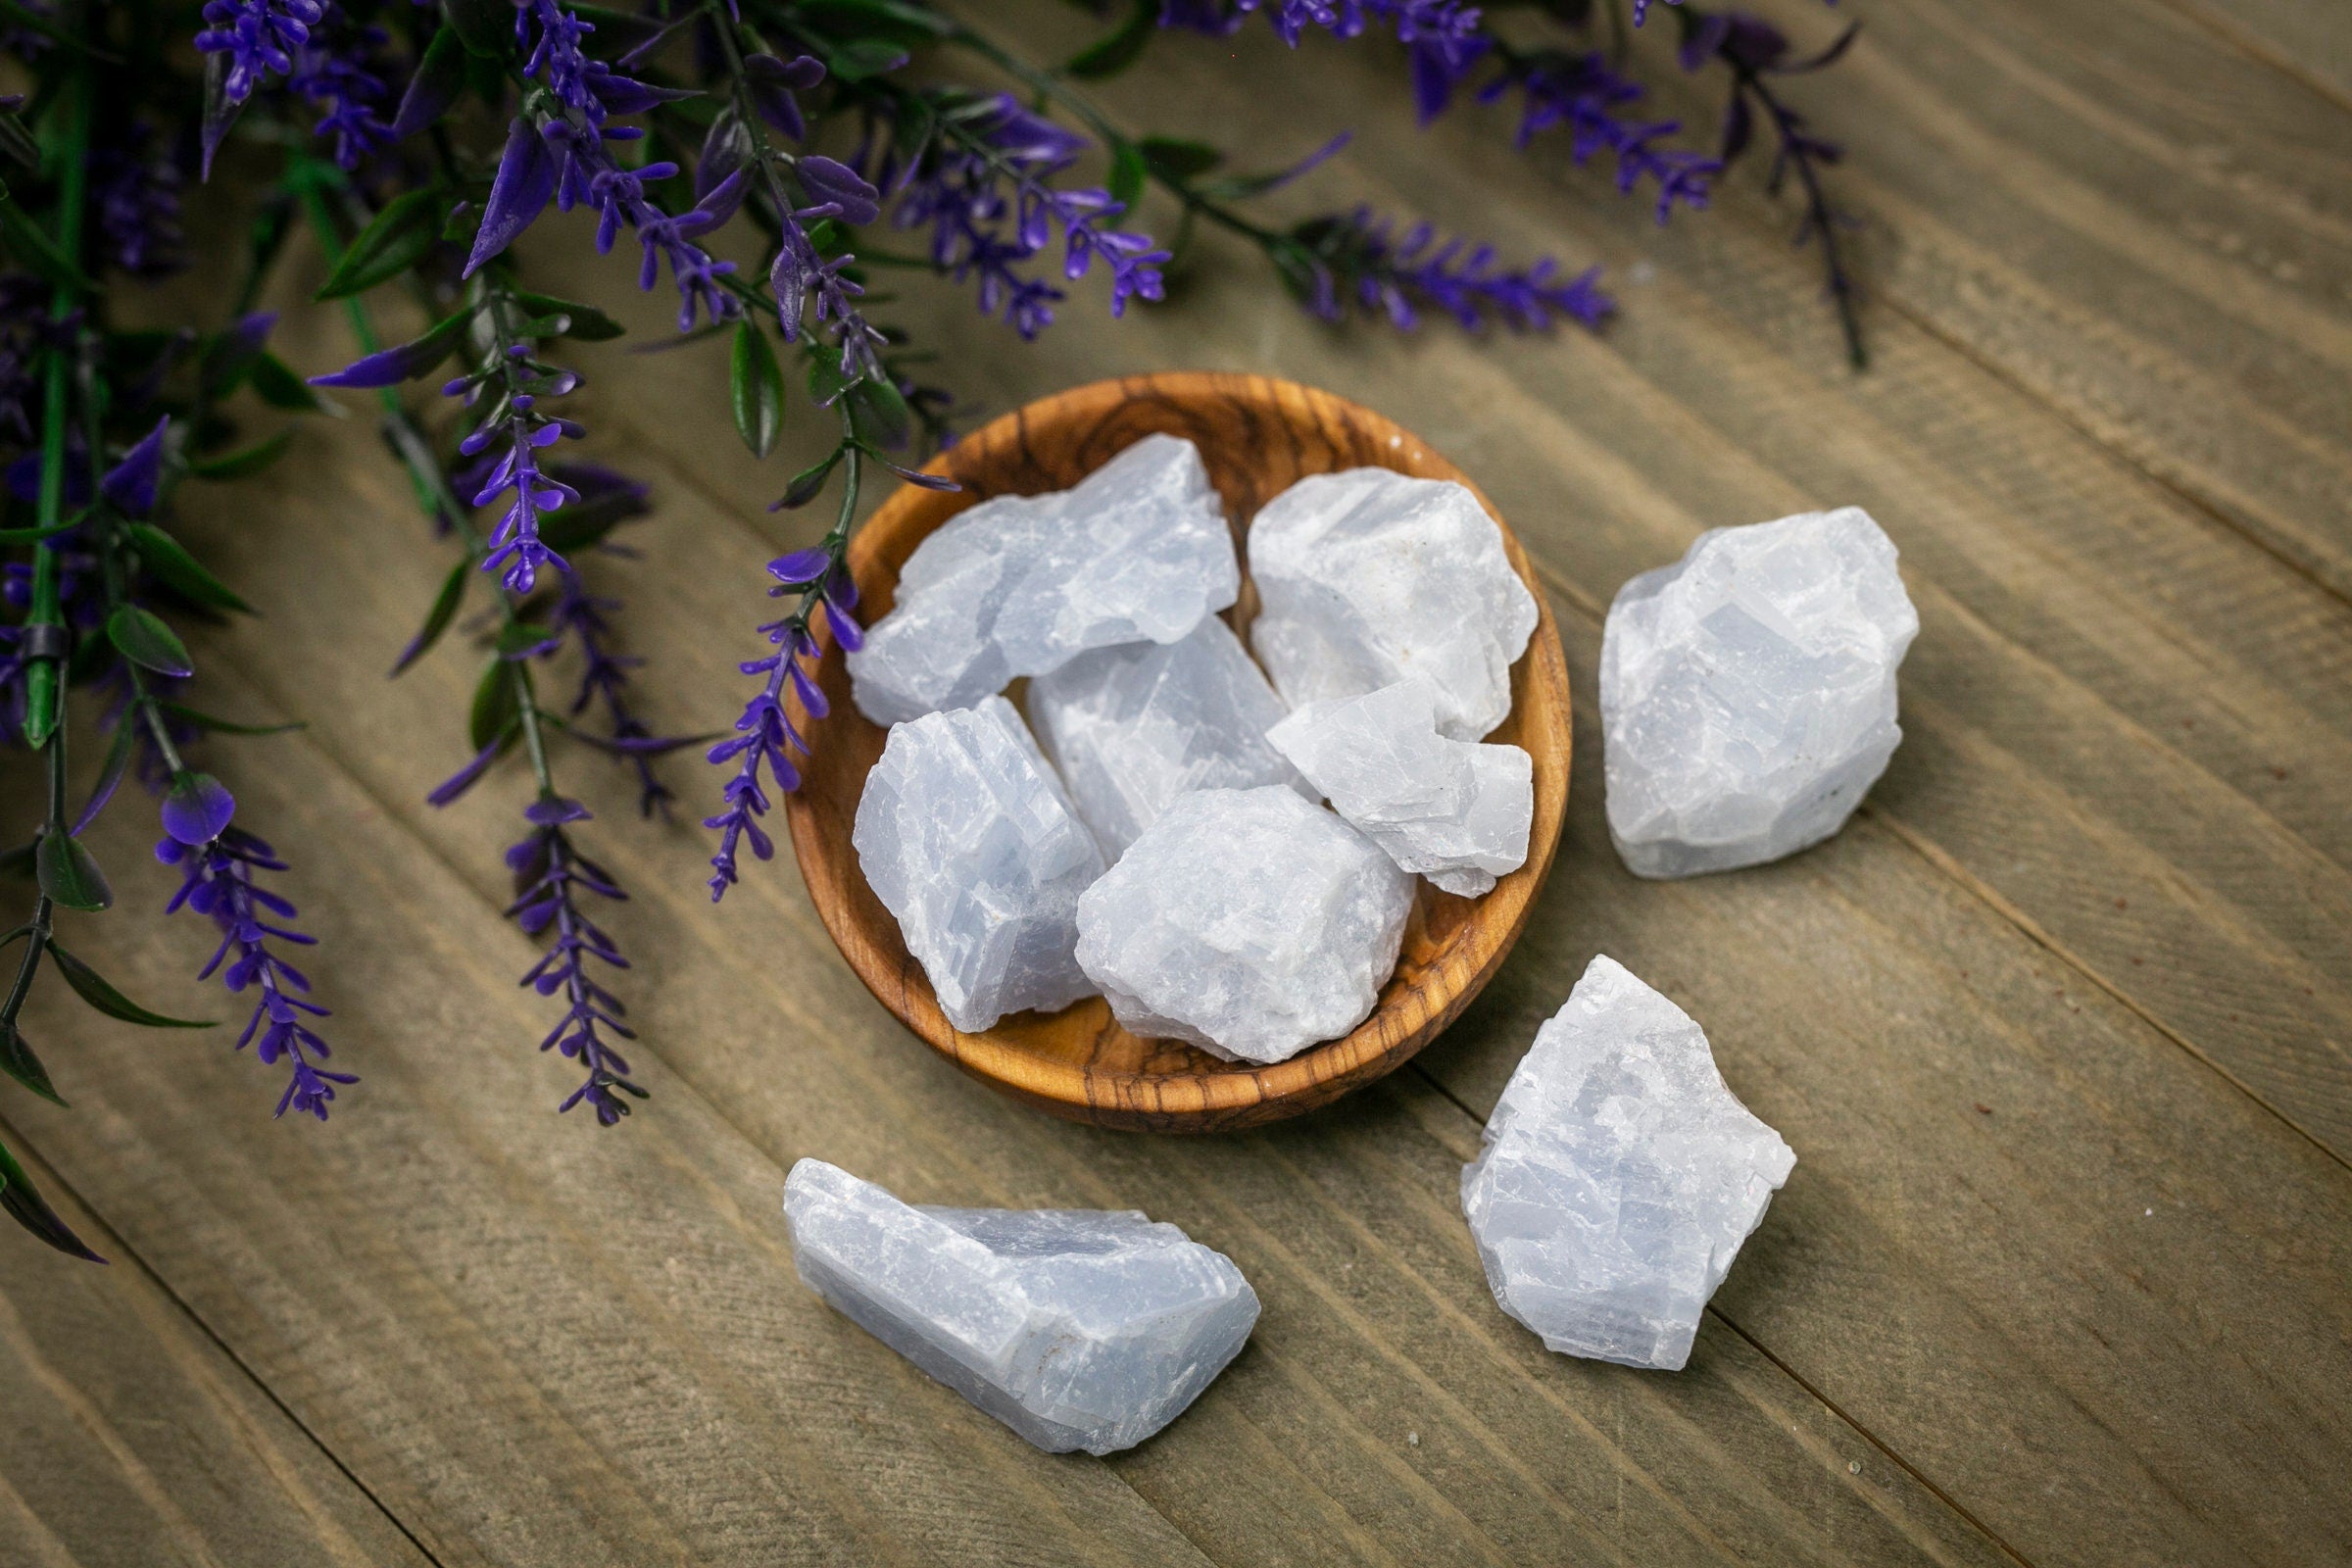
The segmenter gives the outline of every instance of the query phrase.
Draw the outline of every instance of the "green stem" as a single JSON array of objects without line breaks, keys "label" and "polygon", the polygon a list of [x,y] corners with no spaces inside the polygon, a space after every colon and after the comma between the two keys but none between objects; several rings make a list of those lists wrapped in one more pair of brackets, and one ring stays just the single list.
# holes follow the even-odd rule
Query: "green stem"
[{"label": "green stem", "polygon": [[[86,65],[78,61],[62,89],[65,129],[54,150],[59,187],[56,239],[62,255],[79,261],[94,104]],[[63,346],[52,344],[45,367],[42,455],[35,519],[42,528],[56,525],[64,515],[71,360]],[[45,746],[63,720],[63,673],[61,656],[51,651],[32,658],[25,667],[26,698],[25,740],[35,749]],[[63,627],[58,547],[46,541],[35,547],[27,627]],[[78,297],[71,286],[60,284],[51,299],[50,321],[60,332],[75,312]]]}]

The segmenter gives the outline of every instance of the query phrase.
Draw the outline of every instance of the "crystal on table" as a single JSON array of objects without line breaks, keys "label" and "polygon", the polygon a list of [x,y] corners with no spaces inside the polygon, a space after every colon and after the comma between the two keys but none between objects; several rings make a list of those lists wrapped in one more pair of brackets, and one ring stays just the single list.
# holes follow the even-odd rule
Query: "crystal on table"
[{"label": "crystal on table", "polygon": [[1007,1011],[1059,1008],[1094,991],[1074,959],[1076,901],[1103,870],[1102,855],[1010,703],[991,695],[972,708],[934,713],[893,726],[858,804],[852,839],[869,886],[897,919],[909,953],[920,962],[951,1024],[966,1034],[986,1030]]},{"label": "crystal on table", "polygon": [[1222,507],[1193,443],[1155,433],[1134,443],[1071,489],[1036,497],[996,497],[951,518],[923,541],[902,566],[892,611],[869,627],[864,647],[847,656],[855,702],[866,716],[881,725],[974,703],[1018,676],[1045,674],[1086,650],[1136,642],[1174,643],[1238,597],[1239,567]]},{"label": "crystal on table", "polygon": [[1420,873],[1445,892],[1477,898],[1525,861],[1534,805],[1532,758],[1522,748],[1447,739],[1438,730],[1439,694],[1418,676],[1359,697],[1312,703],[1293,711],[1267,732],[1267,739],[1326,797],[1339,814],[1377,844],[1405,871]]},{"label": "crystal on table", "polygon": [[1269,502],[1252,519],[1248,542],[1250,570],[1262,607],[1251,627],[1251,643],[1277,690],[1291,706],[1363,695],[1414,675],[1426,676],[1440,694],[1440,728],[1449,739],[1480,740],[1507,715],[1511,702],[1509,671],[1538,625],[1537,604],[1507,560],[1499,530],[1469,489],[1457,483],[1409,477],[1376,466],[1302,478]]},{"label": "crystal on table", "polygon": [[1414,885],[1385,853],[1343,821],[1283,785],[1206,790],[1177,797],[1078,903],[1078,961],[1128,1030],[1142,1037],[1182,1039],[1225,1059],[1270,1064],[1351,1031],[1368,1016],[1396,960]]},{"label": "crystal on table", "polygon": [[1836,834],[1886,767],[1902,735],[1897,719],[1897,671],[1919,622],[1896,569],[1896,549],[1866,512],[1850,507],[1702,533],[1680,563],[1634,577],[1619,592],[1607,616],[1599,670],[1608,823],[1622,859],[1639,876],[1679,877],[1761,863],[1795,852]]},{"label": "crystal on table", "polygon": [[1042,1449],[1105,1454],[1142,1443],[1179,1415],[1242,1349],[1260,1312],[1256,1296],[1230,1258],[1137,1211],[979,1209],[906,1205],[884,1190],[817,1159],[803,1158],[790,1171],[784,1200],[797,1272],[826,1301],[931,1376]]},{"label": "crystal on table", "polygon": [[1284,706],[1223,618],[1211,614],[1185,637],[1171,644],[1138,643],[1088,652],[1029,683],[1024,706],[1042,748],[1054,763],[1084,819],[1113,861],[1175,797],[1198,789],[1286,784],[1304,790],[1297,772],[1267,741],[1267,729],[1284,715]]},{"label": "crystal on table", "polygon": [[1595,958],[1515,1070],[1486,1126],[1481,1153],[1462,1173],[1463,1207],[1494,1294],[1505,1312],[1539,1334],[1551,1350],[1642,1367],[1679,1370],[1688,1360],[1701,1312],[1796,1161],[1786,1142],[1740,1103],[1724,1083],[1700,1026],[1665,998],[1604,955]]}]

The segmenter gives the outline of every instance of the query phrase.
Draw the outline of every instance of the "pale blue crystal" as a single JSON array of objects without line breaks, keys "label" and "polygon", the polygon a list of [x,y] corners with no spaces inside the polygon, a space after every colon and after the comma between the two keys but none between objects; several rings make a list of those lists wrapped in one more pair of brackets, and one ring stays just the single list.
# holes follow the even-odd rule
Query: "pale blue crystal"
[{"label": "pale blue crystal", "polygon": [[791,1170],[783,1199],[799,1275],[828,1302],[924,1371],[1044,1450],[1104,1454],[1141,1444],[1181,1413],[1242,1349],[1260,1312],[1254,1293],[1230,1258],[1137,1211],[975,1209],[910,1205],[828,1163],[804,1157]]}]

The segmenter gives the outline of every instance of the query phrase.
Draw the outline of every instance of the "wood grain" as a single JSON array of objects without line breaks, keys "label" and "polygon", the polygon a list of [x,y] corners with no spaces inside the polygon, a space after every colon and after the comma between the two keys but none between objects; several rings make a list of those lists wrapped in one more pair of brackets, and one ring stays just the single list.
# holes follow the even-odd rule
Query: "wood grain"
[{"label": "wood grain", "polygon": [[[523,791],[503,777],[449,813],[418,799],[457,760],[475,650],[453,644],[389,689],[379,679],[442,570],[361,420],[311,429],[268,488],[218,494],[191,523],[267,617],[197,641],[213,707],[314,728],[216,756],[249,819],[292,853],[341,1058],[368,1076],[325,1129],[266,1126],[267,1075],[215,1041],[155,1043],[46,1003],[33,1022],[74,1107],[14,1128],[221,1347],[441,1563],[1052,1562],[2314,1564],[2352,1557],[2340,1498],[2352,1490],[2352,616],[2342,596],[2344,111],[2160,0],[1846,0],[1867,23],[1849,76],[1803,83],[1819,124],[1852,144],[1875,368],[1847,374],[1787,211],[1733,178],[1706,217],[1658,230],[1595,175],[1510,155],[1474,111],[1419,132],[1378,49],[1172,39],[1106,98],[1142,129],[1200,122],[1272,161],[1353,124],[1358,147],[1287,201],[1423,213],[1522,253],[1604,261],[1627,308],[1604,335],[1480,343],[1323,329],[1266,291],[1250,256],[1208,238],[1169,305],[1104,327],[1082,297],[1033,349],[946,291],[912,290],[893,311],[988,408],[1139,368],[1282,369],[1394,415],[1478,475],[1525,542],[1587,697],[1598,611],[1625,575],[1676,556],[1699,527],[1856,499],[1895,534],[1926,627],[1904,675],[1906,744],[1859,819],[1818,852],[1741,876],[1639,885],[1612,859],[1592,766],[1574,781],[1556,869],[1508,963],[1442,1040],[1399,1073],[1308,1118],[1214,1140],[1143,1140],[1037,1117],[917,1049],[843,965],[787,866],[760,867],[713,914],[693,879],[703,834],[630,816],[626,781],[566,754],[594,840],[637,897],[615,916],[655,1102],[609,1136],[551,1116],[563,1076],[526,1048],[545,1026],[496,866]],[[1507,1070],[1592,953],[1605,949],[1692,1008],[1736,1090],[1798,1148],[1799,1170],[1732,1273],[1687,1373],[1663,1379],[1550,1356],[1493,1307],[1457,1216],[1454,1177]],[[810,1152],[928,1200],[1140,1205],[1233,1254],[1267,1303],[1253,1347],[1159,1440],[1110,1462],[1043,1460],[821,1308],[792,1280],[773,1207],[783,1165]],[[583,355],[597,455],[653,477],[662,506],[633,566],[591,565],[656,670],[655,723],[706,729],[732,711],[766,555],[806,539],[761,509],[826,429],[806,416],[767,466],[729,440],[721,382],[688,352]],[[145,1002],[194,1011],[202,935],[130,917],[162,898],[129,803],[99,846],[125,908],[68,937]],[[135,1465],[111,1448],[59,1472],[0,1446],[0,1478],[48,1520],[140,1496]],[[92,1288],[43,1260],[13,1266],[7,1297],[39,1335],[73,1328]],[[614,301],[622,270],[553,242],[525,258],[552,289]],[[211,1463],[261,1535],[202,1524],[226,1561],[286,1517],[252,1468]],[[980,13],[1062,58],[1095,24],[1043,0]],[[160,1434],[134,1452],[189,1519],[216,1520]],[[313,313],[288,317],[286,353],[317,370],[351,351]],[[89,1562],[158,1560],[137,1533],[68,1543]],[[1794,0],[1766,8],[1799,31],[1838,24]],[[649,298],[628,314],[659,338],[669,308]]]},{"label": "wood grain", "polygon": [[962,1034],[946,1019],[928,980],[860,871],[851,836],[866,774],[881,753],[886,734],[857,710],[841,660],[827,656],[818,666],[830,710],[816,718],[794,697],[794,722],[812,742],[804,788],[786,802],[793,844],[816,912],[860,979],[918,1037],[977,1077],[1052,1113],[1129,1130],[1193,1133],[1233,1130],[1309,1111],[1396,1069],[1436,1037],[1484,989],[1519,936],[1550,865],[1568,787],[1571,726],[1566,669],[1541,585],[1510,528],[1460,470],[1385,417],[1327,393],[1268,378],[1173,373],[1095,383],[1031,403],[966,436],[929,466],[962,486],[950,494],[905,486],[858,531],[849,562],[867,612],[889,613],[900,568],[925,537],[966,507],[993,496],[1066,489],[1144,434],[1179,434],[1199,447],[1240,544],[1256,510],[1303,475],[1368,465],[1467,485],[1494,518],[1508,559],[1535,595],[1540,616],[1527,652],[1512,667],[1512,712],[1487,739],[1526,750],[1535,761],[1535,806],[1526,862],[1477,901],[1439,892],[1420,878],[1397,965],[1369,1017],[1351,1033],[1271,1065],[1231,1064],[1180,1042],[1139,1038],[1120,1026],[1100,997],[1048,1015],[1019,1013],[979,1034]]}]

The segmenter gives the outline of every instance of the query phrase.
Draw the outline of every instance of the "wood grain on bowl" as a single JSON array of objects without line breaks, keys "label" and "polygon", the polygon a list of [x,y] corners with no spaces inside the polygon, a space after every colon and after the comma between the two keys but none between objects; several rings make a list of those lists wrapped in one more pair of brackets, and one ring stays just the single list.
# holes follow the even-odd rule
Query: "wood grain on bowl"
[{"label": "wood grain on bowl", "polygon": [[[1570,768],[1570,691],[1557,632],[1527,557],[1492,503],[1479,494],[1539,609],[1539,626],[1512,673],[1513,712],[1489,740],[1521,746],[1533,756],[1536,803],[1527,862],[1476,901],[1439,893],[1422,881],[1398,964],[1370,1017],[1351,1034],[1267,1067],[1224,1062],[1188,1045],[1129,1035],[1099,997],[1052,1014],[1018,1013],[976,1035],[953,1029],[892,916],[866,885],[851,841],[857,804],[886,733],[856,710],[841,659],[820,662],[828,716],[792,715],[812,745],[802,787],[786,804],[791,839],[817,912],[863,984],[917,1036],[978,1077],[1052,1113],[1108,1126],[1174,1133],[1241,1128],[1310,1110],[1399,1066],[1444,1029],[1487,983],[1523,928],[1557,847]],[[1196,442],[1241,539],[1255,510],[1303,475],[1369,465],[1478,487],[1424,443],[1387,418],[1333,395],[1282,380],[1230,374],[1166,373],[1093,383],[1027,406],[974,432],[929,466],[963,485],[954,494],[903,487],[857,533],[849,559],[867,615],[887,613],[901,567],[922,539],[960,510],[990,496],[1063,490],[1146,434],[1164,431]],[[1254,602],[1247,590],[1231,615],[1243,631]]]}]

